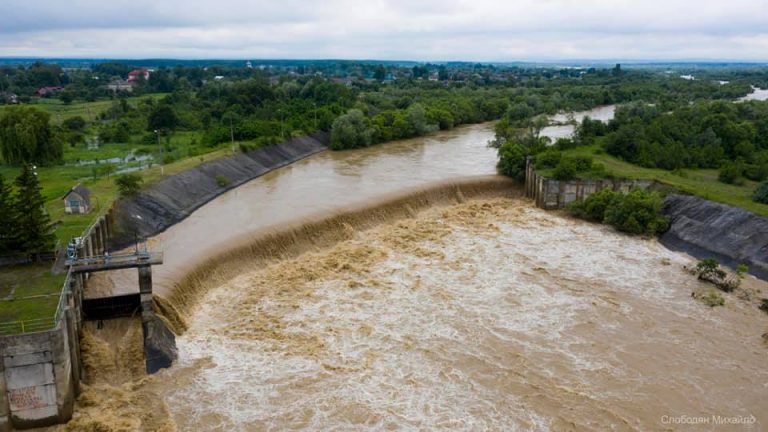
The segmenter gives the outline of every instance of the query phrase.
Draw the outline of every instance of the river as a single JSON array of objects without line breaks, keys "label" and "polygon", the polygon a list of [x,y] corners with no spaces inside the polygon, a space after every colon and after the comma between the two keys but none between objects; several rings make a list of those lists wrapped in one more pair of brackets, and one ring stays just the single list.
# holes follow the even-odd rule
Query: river
[{"label": "river", "polygon": [[[656,241],[626,237],[607,227],[578,221],[534,208],[520,198],[482,198],[447,207],[429,209],[415,217],[363,231],[344,225],[344,242],[266,265],[245,263],[234,276],[210,283],[199,307],[188,316],[189,329],[177,339],[180,361],[172,368],[148,378],[108,376],[89,390],[70,427],[74,430],[299,430],[622,430],[699,429],[669,422],[692,416],[742,416],[748,430],[761,430],[766,424],[766,347],[760,336],[768,326],[768,317],[736,294],[725,294],[726,306],[711,310],[690,296],[710,289],[681,268],[694,262],[689,256],[666,249]],[[324,152],[254,180],[215,199],[150,242],[165,252],[165,265],[154,268],[157,293],[167,297],[183,275],[233,243],[243,243],[288,224],[376,200],[396,192],[458,177],[493,174],[496,156],[486,144],[493,135],[491,124],[480,124],[421,138],[345,152]],[[131,271],[114,283],[93,278],[92,286],[113,291],[135,289]],[[766,283],[747,276],[745,288],[766,293]]]},{"label": "river", "polygon": [[560,138],[567,138],[572,137],[575,131],[575,126],[572,124],[565,124],[573,121],[579,124],[585,117],[589,117],[594,120],[599,120],[605,122],[612,120],[614,116],[616,105],[599,106],[591,110],[569,113],[560,113],[550,117],[550,122],[555,124],[542,129],[541,136],[549,137],[553,143]]},{"label": "river", "polygon": [[739,99],[739,101],[749,101],[753,100],[760,101],[764,101],[768,100],[768,89],[763,89],[752,86],[753,92]]}]

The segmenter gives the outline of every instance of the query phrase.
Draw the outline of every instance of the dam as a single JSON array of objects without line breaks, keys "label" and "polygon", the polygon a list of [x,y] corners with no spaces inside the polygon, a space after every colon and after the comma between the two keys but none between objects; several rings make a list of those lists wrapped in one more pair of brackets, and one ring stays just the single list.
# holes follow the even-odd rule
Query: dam
[{"label": "dam", "polygon": [[[696,262],[685,254],[670,251],[654,240],[629,238],[604,227],[566,218],[534,207],[510,181],[493,176],[496,155],[486,144],[493,136],[492,125],[485,124],[355,151],[321,153],[275,171],[224,194],[149,241],[153,249],[164,250],[165,263],[152,275],[161,310],[178,332],[179,361],[173,367],[148,377],[142,375],[139,323],[125,320],[89,327],[82,347],[93,378],[81,397],[69,430],[311,430],[323,429],[653,430],[667,428],[663,418],[717,415],[754,419],[751,431],[765,426],[765,348],[760,336],[768,323],[766,315],[730,294],[723,308],[709,309],[690,297],[707,287],[681,269]],[[90,295],[117,294],[126,286],[136,287],[135,272],[95,273],[89,284]],[[744,283],[747,290],[766,290],[766,283],[748,276]]]}]

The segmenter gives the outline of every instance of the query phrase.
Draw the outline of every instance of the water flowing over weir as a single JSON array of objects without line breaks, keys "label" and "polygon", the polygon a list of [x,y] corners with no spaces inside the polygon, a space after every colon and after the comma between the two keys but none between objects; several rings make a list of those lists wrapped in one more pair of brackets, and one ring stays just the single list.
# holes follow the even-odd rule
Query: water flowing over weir
[{"label": "water flowing over weir", "polygon": [[[637,430],[686,429],[662,419],[683,416],[754,416],[757,423],[745,430],[762,430],[766,424],[766,349],[760,337],[768,324],[768,316],[729,293],[724,308],[709,309],[691,298],[691,294],[708,288],[680,269],[691,257],[665,249],[657,241],[629,238],[604,227],[573,220],[534,208],[508,180],[491,175],[496,155],[485,144],[493,135],[489,125],[476,125],[428,138],[394,143],[354,152],[323,153],[274,172],[219,197],[151,241],[165,251],[166,265],[158,269],[159,308],[178,332],[179,363],[149,378],[133,373],[141,352],[117,348],[137,335],[128,322],[101,330],[89,329],[86,362],[95,381],[85,391],[70,430],[395,430],[407,429],[510,430]],[[90,281],[95,291],[120,291],[121,278]],[[765,284],[749,276],[744,282],[748,289],[766,289]]]}]

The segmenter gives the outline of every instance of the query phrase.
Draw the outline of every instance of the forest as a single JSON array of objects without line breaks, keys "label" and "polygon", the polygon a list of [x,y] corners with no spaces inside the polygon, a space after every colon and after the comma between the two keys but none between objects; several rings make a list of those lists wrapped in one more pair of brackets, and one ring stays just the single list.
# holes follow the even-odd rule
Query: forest
[{"label": "forest", "polygon": [[[120,193],[115,181],[123,173],[163,164],[176,171],[232,150],[248,151],[321,130],[331,133],[331,149],[344,150],[428,134],[466,124],[495,121],[496,138],[489,145],[498,148],[500,173],[521,178],[526,157],[536,155],[537,166],[552,170],[556,178],[615,175],[589,156],[562,156],[570,149],[599,147],[601,152],[639,166],[671,170],[701,168],[718,169],[722,180],[733,183],[763,181],[767,175],[766,102],[732,103],[752,91],[752,86],[768,86],[768,72],[760,68],[678,66],[674,73],[664,67],[554,67],[460,63],[439,64],[313,61],[260,64],[164,64],[148,69],[148,80],[141,74],[124,91],[110,90],[107,85],[147,66],[125,62],[94,63],[88,67],[68,67],[40,62],[22,65],[0,65],[0,105],[0,173],[9,178],[17,177],[20,167],[31,164],[40,167],[42,192],[58,230],[59,241],[76,233],[86,222],[73,217],[58,218],[56,199],[80,180],[97,186],[105,206]],[[606,104],[619,104],[615,120],[607,124],[587,119],[578,126],[576,136],[553,143],[540,134],[553,113],[586,110]],[[156,180],[158,175],[149,169],[144,186]],[[59,90],[40,96],[38,89],[53,86]],[[682,73],[697,75],[695,80],[680,78]]]}]

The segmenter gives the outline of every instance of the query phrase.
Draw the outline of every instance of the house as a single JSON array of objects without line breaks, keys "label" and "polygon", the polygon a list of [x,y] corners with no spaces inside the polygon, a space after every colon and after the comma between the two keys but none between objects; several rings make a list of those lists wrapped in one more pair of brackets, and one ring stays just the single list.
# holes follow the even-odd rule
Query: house
[{"label": "house", "polygon": [[7,92],[0,92],[0,102],[8,104],[18,104],[19,102],[18,97],[15,93]]},{"label": "house", "polygon": [[106,88],[114,92],[124,91],[127,92],[132,92],[134,87],[135,83],[130,81],[124,80],[115,80],[107,84]]},{"label": "house", "polygon": [[91,212],[91,205],[90,200],[91,194],[90,190],[81,184],[77,184],[63,197],[65,208],[65,214],[83,214]]},{"label": "house", "polygon": [[35,92],[35,96],[42,97],[46,97],[52,94],[60,92],[64,90],[64,88],[59,86],[55,86],[51,87],[44,87],[40,88]]},{"label": "house", "polygon": [[128,77],[128,81],[131,82],[137,81],[141,76],[145,81],[149,80],[150,73],[148,69],[146,68],[142,68],[140,69],[136,69],[129,72]]}]

